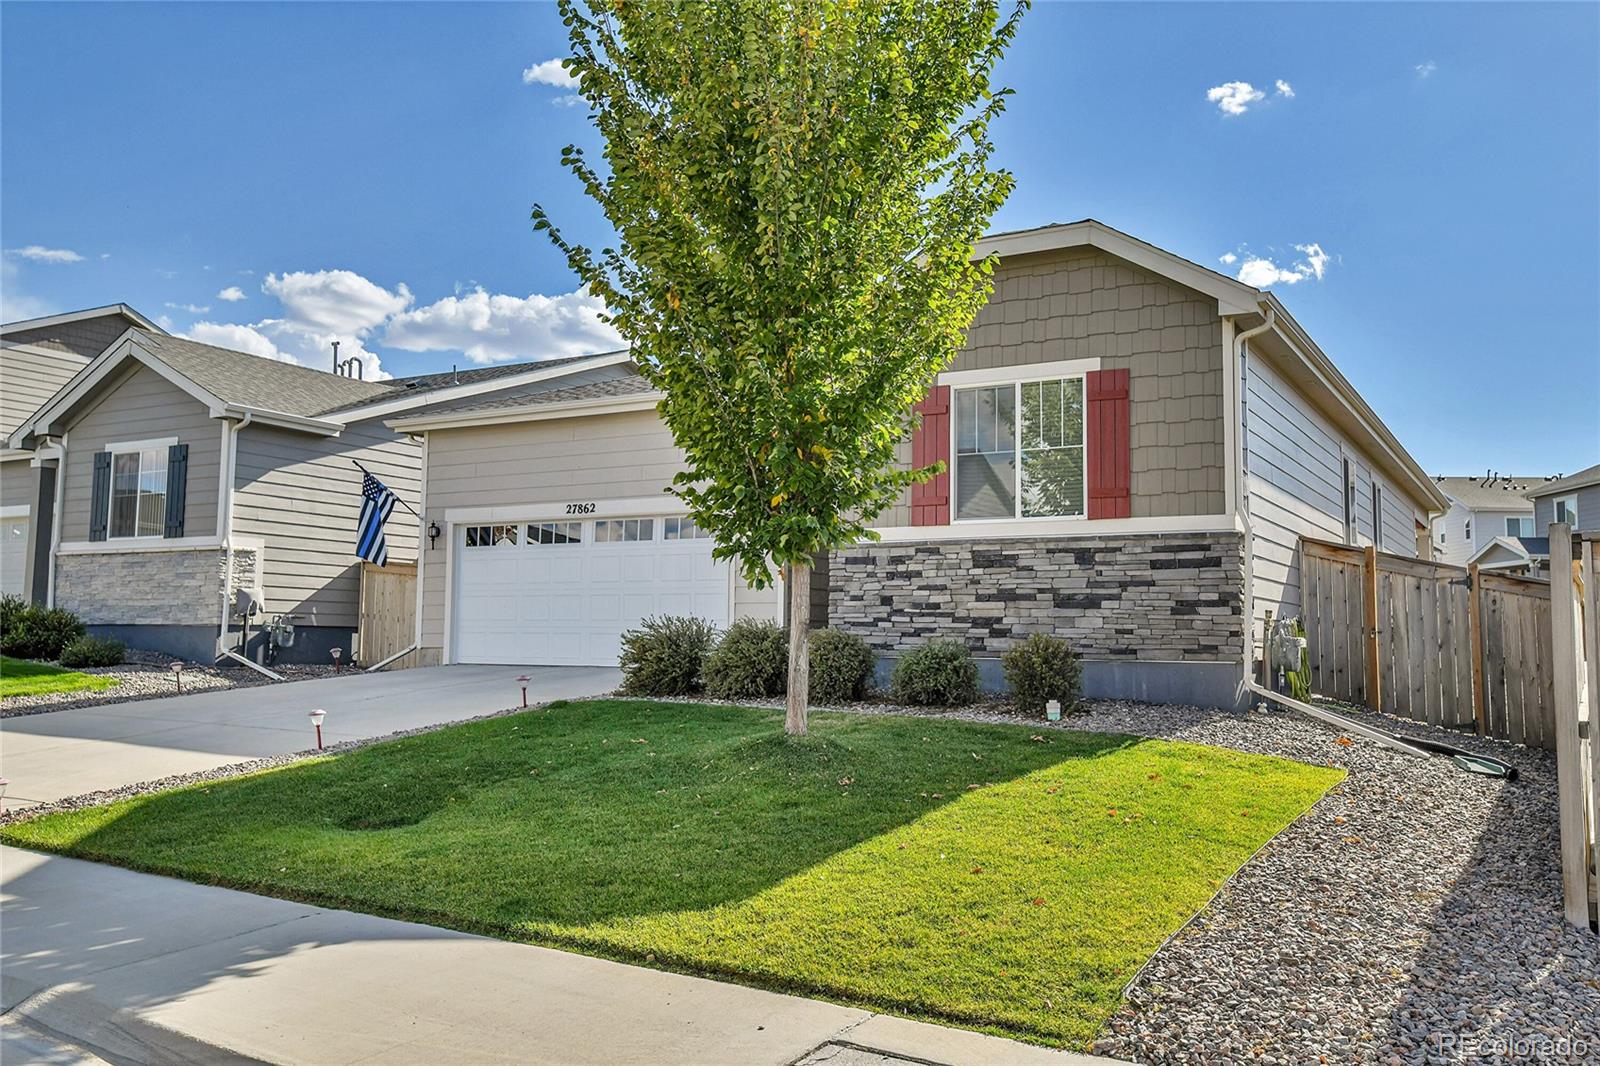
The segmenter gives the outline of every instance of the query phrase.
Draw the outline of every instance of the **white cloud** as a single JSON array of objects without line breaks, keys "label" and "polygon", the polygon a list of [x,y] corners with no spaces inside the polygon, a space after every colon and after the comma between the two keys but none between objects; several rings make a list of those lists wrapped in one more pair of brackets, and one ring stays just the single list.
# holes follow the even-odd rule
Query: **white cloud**
[{"label": "white cloud", "polygon": [[210,311],[210,306],[200,306],[192,304],[181,304],[168,301],[165,304],[166,308],[185,311],[192,314],[204,314]]},{"label": "white cloud", "polygon": [[21,291],[19,284],[21,270],[11,259],[0,259],[0,322],[12,322],[46,316],[54,310],[43,301]]},{"label": "white cloud", "polygon": [[579,83],[577,79],[563,67],[563,59],[553,58],[525,68],[522,73],[522,80],[525,85],[542,84],[565,89],[576,88]]},{"label": "white cloud", "polygon": [[1414,66],[1414,70],[1417,76],[1422,79],[1428,78],[1436,72],[1437,68],[1436,62],[1432,60],[1428,60]]},{"label": "white cloud", "polygon": [[85,260],[83,256],[73,250],[50,248],[36,244],[8,250],[9,254],[29,261],[54,264],[76,263]]},{"label": "white cloud", "polygon": [[252,326],[240,324],[225,324],[202,321],[193,325],[186,336],[199,342],[276,360],[294,363],[298,361],[280,350],[268,337]]},{"label": "white cloud", "polygon": [[1225,265],[1230,265],[1234,263],[1238,260],[1238,256],[1234,253],[1230,252],[1219,257],[1219,262]]},{"label": "white cloud", "polygon": [[523,297],[489,293],[480,288],[462,296],[452,296],[395,316],[384,330],[383,344],[409,351],[462,351],[472,362],[485,364],[518,359],[531,360],[584,354],[623,346],[619,334],[599,317],[605,310],[603,302],[583,289],[550,297],[536,293]]},{"label": "white cloud", "polygon": [[[1266,288],[1277,284],[1292,285],[1308,280],[1322,280],[1331,257],[1318,243],[1296,244],[1293,248],[1302,254],[1302,258],[1281,267],[1270,258],[1247,255],[1240,267],[1237,276],[1239,281],[1257,288]],[[1232,262],[1225,255],[1224,262]]]},{"label": "white cloud", "polygon": [[1252,104],[1265,99],[1265,94],[1247,82],[1235,81],[1210,88],[1206,95],[1207,100],[1216,103],[1223,115],[1236,116],[1244,114]]},{"label": "white cloud", "polygon": [[227,302],[239,302],[248,298],[239,286],[230,286],[225,288],[217,293],[217,298]]},{"label": "white cloud", "polygon": [[269,274],[263,282],[263,291],[275,297],[283,304],[288,320],[300,326],[338,332],[364,333],[411,305],[414,297],[403,283],[392,292],[351,271],[345,270],[325,270],[316,272],[295,272],[282,275]]},{"label": "white cloud", "polygon": [[577,94],[566,94],[554,98],[550,101],[552,105],[560,107],[571,107],[578,106],[584,103],[584,98]]},{"label": "white cloud", "polygon": [[1294,90],[1288,82],[1282,79],[1275,80],[1275,87],[1277,95],[1289,98],[1293,98],[1295,94]]}]

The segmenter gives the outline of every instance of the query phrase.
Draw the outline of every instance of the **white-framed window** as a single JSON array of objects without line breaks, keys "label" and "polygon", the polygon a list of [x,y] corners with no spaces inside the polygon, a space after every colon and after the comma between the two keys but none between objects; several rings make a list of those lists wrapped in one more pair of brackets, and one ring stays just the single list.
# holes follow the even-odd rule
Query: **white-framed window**
[{"label": "white-framed window", "polygon": [[173,440],[108,446],[106,450],[111,453],[111,476],[109,482],[108,537],[113,539],[162,537],[165,527],[168,463],[168,449]]},{"label": "white-framed window", "polygon": [[1578,521],[1577,506],[1577,498],[1576,493],[1554,499],[1553,521],[1559,523],[1567,523],[1575,527]]},{"label": "white-framed window", "polygon": [[1380,550],[1383,550],[1383,501],[1381,485],[1374,476],[1371,486],[1372,529],[1373,545]]},{"label": "white-framed window", "polygon": [[519,538],[519,526],[512,524],[496,524],[494,525],[476,525],[466,527],[465,544],[466,548],[487,548],[505,545],[516,546]]},{"label": "white-framed window", "polygon": [[1341,472],[1343,488],[1342,497],[1342,517],[1345,544],[1355,544],[1355,504],[1357,488],[1350,460],[1346,457],[1341,459]]},{"label": "white-framed window", "polygon": [[527,527],[527,545],[564,545],[582,543],[583,522],[554,521],[550,522],[531,523]]},{"label": "white-framed window", "polygon": [[649,541],[654,541],[654,518],[649,518],[629,519],[596,520],[594,524],[594,539],[596,543],[615,543]]},{"label": "white-framed window", "polygon": [[1464,523],[1464,541],[1468,544],[1473,543],[1473,531],[1472,518],[1467,518]]},{"label": "white-framed window", "polygon": [[698,526],[691,517],[684,516],[668,516],[663,519],[663,538],[670,541],[681,540],[709,539],[711,535],[708,531]]},{"label": "white-framed window", "polygon": [[1020,518],[1081,517],[1086,514],[1084,379],[1080,374],[955,388],[953,399],[954,520],[958,521]]},{"label": "white-framed window", "polygon": [[1506,535],[1512,537],[1534,537],[1534,521],[1532,517],[1525,516],[1506,517]]}]

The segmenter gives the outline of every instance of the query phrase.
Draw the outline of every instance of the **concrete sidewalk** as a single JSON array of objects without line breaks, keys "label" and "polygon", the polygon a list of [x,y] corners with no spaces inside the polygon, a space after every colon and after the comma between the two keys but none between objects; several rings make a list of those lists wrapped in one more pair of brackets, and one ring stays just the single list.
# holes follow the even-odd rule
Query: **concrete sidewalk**
[{"label": "concrete sidewalk", "polygon": [[1072,1066],[1104,1061],[836,1005],[556,951],[182,882],[101,865],[0,848],[0,1005],[15,1023],[71,1042],[114,1062],[452,1063],[691,1065],[817,1062]]},{"label": "concrete sidewalk", "polygon": [[521,698],[517,675],[529,674],[528,697],[531,702],[591,695],[613,690],[622,678],[616,669],[567,667],[447,666],[300,681],[58,711],[0,720],[0,773],[10,779],[5,802],[8,809],[309,748],[316,743],[307,712],[320,707],[328,711],[323,729],[324,743],[335,743],[468,718],[516,706]]}]

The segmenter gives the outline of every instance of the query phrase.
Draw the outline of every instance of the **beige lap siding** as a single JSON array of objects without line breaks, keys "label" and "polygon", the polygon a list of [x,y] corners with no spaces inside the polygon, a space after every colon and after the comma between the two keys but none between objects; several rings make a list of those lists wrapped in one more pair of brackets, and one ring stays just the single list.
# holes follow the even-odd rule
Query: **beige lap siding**
[{"label": "beige lap siding", "polygon": [[31,507],[33,503],[33,470],[28,459],[24,458],[0,463],[0,507]]},{"label": "beige lap siding", "polygon": [[[655,412],[646,411],[429,432],[425,517],[445,530],[445,511],[452,508],[537,506],[556,503],[661,497],[663,512],[672,512],[674,500],[665,492],[675,474],[684,469],[682,453]],[[423,658],[435,661],[442,649],[445,632],[447,541],[442,536],[434,548],[423,551],[423,647],[432,651]],[[777,587],[754,590],[735,580],[734,609],[737,616],[777,617],[779,600]]]},{"label": "beige lap siding", "polygon": [[[1012,257],[996,268],[994,293],[968,331],[966,344],[949,369],[955,371],[1017,367],[1064,360],[1099,359],[1102,369],[1127,369],[1130,373],[1131,508],[1133,517],[1221,514],[1225,509],[1222,366],[1222,327],[1215,300],[1097,249],[1085,248]],[[908,494],[877,523],[886,526],[910,525]],[[910,466],[910,445],[900,448],[899,463]]]},{"label": "beige lap siding", "polygon": [[85,365],[86,359],[69,352],[48,355],[9,348],[0,349],[0,433],[10,434],[30,415],[48,400]]},{"label": "beige lap siding", "polygon": [[215,537],[220,464],[221,426],[202,404],[142,364],[121,378],[115,387],[101,389],[102,398],[68,427],[61,541],[70,542],[88,541],[94,456],[111,443],[175,437],[179,442],[189,444],[185,524],[185,537]]},{"label": "beige lap siding", "polygon": [[[234,533],[262,539],[266,544],[263,589],[265,613],[301,615],[297,624],[350,627],[358,625],[360,561],[355,554],[357,524],[362,503],[362,474],[352,460],[359,461],[414,509],[418,503],[422,447],[375,421],[350,424],[338,437],[324,438],[256,424],[240,430],[235,470]],[[411,562],[416,559],[417,518],[397,504],[385,528],[391,562]]]}]

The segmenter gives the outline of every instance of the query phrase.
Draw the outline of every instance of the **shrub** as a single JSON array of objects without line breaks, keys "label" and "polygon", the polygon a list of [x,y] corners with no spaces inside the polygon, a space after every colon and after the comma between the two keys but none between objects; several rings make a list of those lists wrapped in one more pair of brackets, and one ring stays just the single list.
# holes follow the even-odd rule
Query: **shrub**
[{"label": "shrub", "polygon": [[809,694],[813,700],[836,703],[857,700],[863,695],[873,669],[874,653],[860,637],[835,629],[822,629],[809,635]]},{"label": "shrub", "polygon": [[653,696],[680,696],[699,691],[706,657],[716,641],[716,631],[710,622],[698,618],[675,616],[646,617],[638,628],[623,633],[619,666],[624,676],[623,692],[636,695]]},{"label": "shrub", "polygon": [[705,661],[704,678],[706,693],[714,698],[734,700],[775,696],[785,693],[788,661],[786,632],[776,622],[742,619],[732,624]]},{"label": "shrub", "polygon": [[66,667],[106,667],[119,665],[124,661],[126,649],[124,643],[114,639],[83,636],[74,639],[63,648],[59,658],[60,665]]},{"label": "shrub", "polygon": [[0,607],[0,652],[20,658],[48,660],[55,660],[69,642],[84,635],[85,627],[74,613],[58,608],[47,608],[27,602],[16,596],[6,596]]},{"label": "shrub", "polygon": [[978,691],[978,668],[967,647],[954,641],[935,641],[902,655],[895,664],[891,677],[891,695],[899,702],[915,705],[957,706],[972,703]]},{"label": "shrub", "polygon": [[1082,668],[1078,657],[1066,640],[1044,634],[1034,634],[1009,650],[1002,658],[1003,671],[1017,708],[1028,713],[1043,713],[1049,700],[1059,700],[1063,710],[1071,709],[1080,697]]}]

